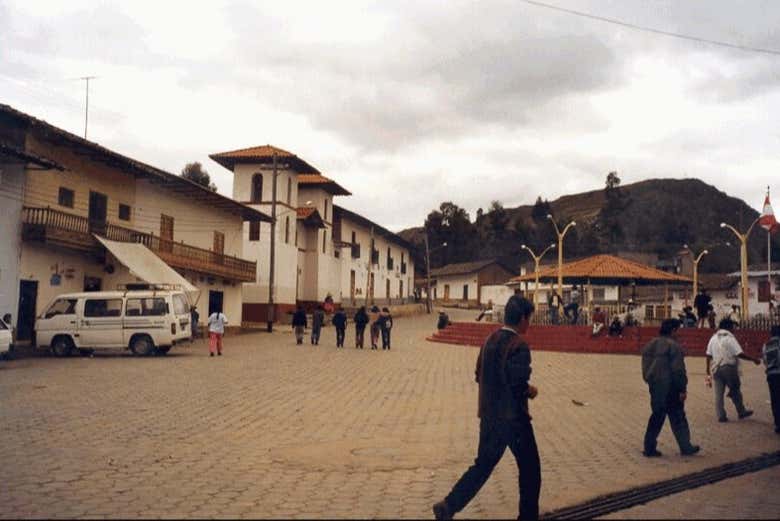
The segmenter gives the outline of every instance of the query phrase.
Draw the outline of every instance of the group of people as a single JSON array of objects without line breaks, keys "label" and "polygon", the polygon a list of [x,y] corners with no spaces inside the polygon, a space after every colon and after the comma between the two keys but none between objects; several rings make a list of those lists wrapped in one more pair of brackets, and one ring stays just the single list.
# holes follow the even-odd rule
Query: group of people
[{"label": "group of people", "polygon": [[[708,293],[706,289],[702,288],[694,298],[693,306],[685,306],[679,317],[683,327],[691,327],[716,329],[717,314],[712,303],[712,298]],[[731,310],[724,314],[726,318],[732,321],[736,327],[740,327],[741,321],[740,307],[737,305],[732,305]],[[694,309],[697,311],[694,315]]]},{"label": "group of people", "polygon": [[[444,499],[434,504],[432,510],[436,519],[450,519],[467,505],[485,483],[508,446],[518,466],[520,490],[519,512],[521,520],[538,518],[541,477],[541,466],[529,409],[529,401],[535,398],[540,391],[529,382],[532,373],[530,348],[524,338],[535,306],[520,295],[511,296],[505,306],[504,326],[489,336],[481,348],[476,362],[475,379],[479,386],[478,415],[480,419],[479,442],[475,462],[458,480]],[[642,348],[642,375],[650,394],[651,415],[645,431],[643,453],[648,459],[663,456],[657,448],[657,439],[667,416],[682,456],[689,456],[700,452],[700,446],[693,444],[684,408],[688,384],[683,349],[675,339],[675,333],[681,326],[679,319],[665,319],[661,325],[659,335]],[[708,344],[706,354],[706,386],[714,386],[716,418],[721,422],[728,421],[722,398],[727,387],[739,419],[750,417],[754,412],[745,407],[740,389],[739,360],[747,360],[759,365],[763,361],[744,353],[733,333],[734,323],[724,318]],[[780,326],[774,326],[762,351],[776,433],[780,433]]]},{"label": "group of people", "polygon": [[[393,325],[393,319],[388,307],[380,308],[374,305],[367,311],[365,306],[360,307],[356,312],[353,318],[355,325],[355,349],[364,349],[365,328],[369,326],[371,349],[378,349],[378,343],[381,336],[382,349],[388,351],[391,347],[391,332]],[[347,316],[345,311],[339,307],[333,314],[331,321],[336,331],[336,348],[343,348],[346,334]],[[325,311],[323,305],[318,305],[312,314],[311,335],[311,344],[318,346],[322,328],[326,323]],[[308,324],[306,312],[302,306],[298,306],[292,318],[292,326],[298,346],[303,343],[304,334]]]},{"label": "group of people", "polygon": [[548,298],[548,310],[550,321],[553,325],[558,325],[560,317],[561,311],[569,323],[576,325],[579,319],[580,301],[580,290],[576,284],[573,285],[569,294],[569,299],[568,303],[564,304],[563,299],[554,288]]},{"label": "group of people", "polygon": [[[633,300],[629,300],[625,312],[613,315],[607,331],[609,336],[617,336],[621,337],[625,328],[640,325],[637,319],[634,315],[635,306]],[[607,316],[600,306],[595,306],[594,311],[591,317],[592,325],[592,336],[599,336],[606,327]]]}]

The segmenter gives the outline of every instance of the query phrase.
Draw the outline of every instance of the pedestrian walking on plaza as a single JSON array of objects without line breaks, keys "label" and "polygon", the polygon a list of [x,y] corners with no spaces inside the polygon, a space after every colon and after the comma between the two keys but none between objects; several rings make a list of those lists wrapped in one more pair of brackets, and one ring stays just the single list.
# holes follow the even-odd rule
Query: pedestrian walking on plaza
[{"label": "pedestrian walking on plaza", "polygon": [[559,321],[559,316],[560,308],[562,301],[560,296],[554,288],[548,299],[548,309],[550,321],[552,325],[558,325]]},{"label": "pedestrian walking on plaza", "polygon": [[339,308],[335,313],[332,319],[332,324],[334,325],[336,332],[336,338],[337,348],[344,348],[344,342],[347,319],[347,316],[343,309]]},{"label": "pedestrian walking on plaza", "polygon": [[771,337],[767,343],[762,347],[762,356],[766,371],[767,380],[769,388],[771,405],[776,433],[780,434],[780,326],[776,325],[771,328]]},{"label": "pedestrian walking on plaza", "polygon": [[391,330],[393,326],[393,320],[388,307],[383,307],[379,319],[379,324],[382,341],[382,350],[390,350]]},{"label": "pedestrian walking on plaza", "polygon": [[707,319],[709,306],[711,301],[711,297],[707,294],[707,290],[704,288],[702,288],[699,293],[694,299],[694,308],[696,309],[698,317],[697,326],[699,328],[703,328],[705,324],[705,320]]},{"label": "pedestrian walking on plaza", "polygon": [[369,314],[370,322],[370,331],[371,349],[373,350],[378,349],[378,342],[380,334],[380,327],[379,325],[380,309],[375,305],[371,307]]},{"label": "pedestrian walking on plaza", "polygon": [[214,356],[215,351],[220,357],[222,354],[222,338],[224,334],[224,329],[228,322],[226,316],[220,311],[215,311],[208,317],[209,337],[209,346],[210,356]]},{"label": "pedestrian walking on plaza", "polygon": [[197,307],[193,305],[190,310],[191,320],[191,336],[193,340],[198,337],[199,317],[200,316],[197,311]]},{"label": "pedestrian walking on plaza", "polygon": [[355,314],[354,319],[356,331],[356,348],[363,349],[364,347],[364,334],[367,323],[368,325],[369,319],[368,315],[366,312],[365,306],[361,306]]},{"label": "pedestrian walking on plaza", "polygon": [[733,334],[734,324],[728,319],[724,319],[720,322],[718,331],[711,337],[706,350],[706,383],[709,387],[714,385],[716,415],[719,422],[727,422],[728,418],[724,406],[724,391],[727,386],[729,390],[728,395],[734,403],[739,419],[743,419],[752,415],[753,411],[745,408],[741,391],[741,384],[739,372],[739,359],[751,361],[758,365],[761,361],[744,353],[736,338]]},{"label": "pedestrian walking on plaza", "polygon": [[573,285],[570,294],[570,299],[569,304],[564,307],[563,312],[567,319],[569,319],[571,324],[576,325],[578,320],[579,314],[579,296],[580,294],[578,290],[577,285]]},{"label": "pedestrian walking on plaza", "polygon": [[698,453],[701,447],[691,444],[689,427],[684,408],[684,404],[687,397],[687,377],[683,349],[673,336],[682,324],[676,319],[667,319],[662,322],[658,336],[642,348],[642,375],[649,388],[652,414],[649,418],[644,439],[644,449],[643,454],[647,457],[659,457],[663,454],[657,450],[657,439],[667,416],[681,454],[686,456]]},{"label": "pedestrian walking on plaza", "polygon": [[307,325],[307,319],[306,314],[302,306],[298,305],[297,309],[293,315],[292,322],[292,327],[294,331],[296,339],[296,343],[300,346],[303,342],[304,332]]},{"label": "pedestrian walking on plaza", "polygon": [[323,307],[319,304],[313,313],[312,318],[311,345],[318,345],[322,327],[325,321],[325,316]]},{"label": "pedestrian walking on plaza", "polygon": [[519,508],[520,518],[524,520],[537,519],[541,479],[540,461],[527,401],[537,396],[537,389],[529,383],[531,372],[531,355],[529,347],[523,338],[528,328],[534,307],[528,299],[512,295],[506,303],[504,315],[504,327],[490,335],[480,350],[476,366],[476,380],[479,385],[479,398],[478,415],[480,419],[480,430],[478,451],[475,463],[462,475],[445,499],[432,506],[435,519],[449,519],[464,508],[477,493],[487,480],[508,446],[515,458],[518,467],[520,493]]}]

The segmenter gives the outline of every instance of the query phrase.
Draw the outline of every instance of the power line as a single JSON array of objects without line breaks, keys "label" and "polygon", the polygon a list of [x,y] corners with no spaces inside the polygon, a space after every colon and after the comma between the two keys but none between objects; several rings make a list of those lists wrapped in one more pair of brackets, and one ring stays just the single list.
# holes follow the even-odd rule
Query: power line
[{"label": "power line", "polygon": [[545,3],[534,0],[519,0],[525,3],[539,7],[545,8],[603,22],[614,24],[633,29],[676,38],[715,45],[748,52],[754,52],[775,55],[780,55],[780,50],[761,48],[749,46],[694,36],[638,25],[616,19],[596,15]]}]

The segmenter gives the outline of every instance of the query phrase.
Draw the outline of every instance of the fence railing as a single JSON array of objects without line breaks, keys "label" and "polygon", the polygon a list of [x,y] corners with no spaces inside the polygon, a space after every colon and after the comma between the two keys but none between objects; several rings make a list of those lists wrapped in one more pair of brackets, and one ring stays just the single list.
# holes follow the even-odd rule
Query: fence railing
[{"label": "fence railing", "polygon": [[[94,233],[113,241],[140,243],[155,253],[171,266],[240,281],[252,282],[256,280],[256,262],[165,239],[150,233],[142,232],[114,224],[103,222],[97,223],[85,217],[46,207],[23,207],[23,221],[25,225],[37,227],[44,231],[52,229],[83,235],[81,243],[89,244],[92,239],[90,234]],[[98,248],[96,241],[91,242]]]}]

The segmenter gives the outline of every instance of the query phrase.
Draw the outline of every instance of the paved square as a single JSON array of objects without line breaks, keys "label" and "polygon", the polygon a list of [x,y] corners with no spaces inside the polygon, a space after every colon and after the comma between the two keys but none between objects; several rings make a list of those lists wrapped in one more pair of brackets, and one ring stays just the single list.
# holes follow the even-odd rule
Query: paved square
[{"label": "paved square", "polygon": [[[0,363],[0,517],[244,517],[430,518],[430,505],[442,497],[475,457],[478,426],[476,411],[477,388],[472,376],[478,349],[425,342],[435,324],[435,315],[395,319],[394,346],[390,352],[353,349],[353,331],[348,331],[345,350],[336,350],[333,327],[325,328],[320,346],[296,346],[290,330],[226,337],[225,356],[210,358],[202,341],[164,357],[141,359],[117,353],[86,358],[31,358]],[[638,357],[535,352],[533,381],[541,393],[531,406],[543,467],[541,507],[543,512],[596,496],[780,449],[780,438],[773,433],[766,385],[761,368],[744,365],[744,395],[756,414],[749,420],[715,423],[711,391],[703,385],[704,360],[688,358],[690,385],[687,409],[694,442],[703,446],[700,456],[680,458],[667,426],[659,441],[665,457],[651,461],[641,457],[641,441],[650,408]],[[513,460],[508,453],[484,488],[461,517],[516,517],[517,481]]]}]

